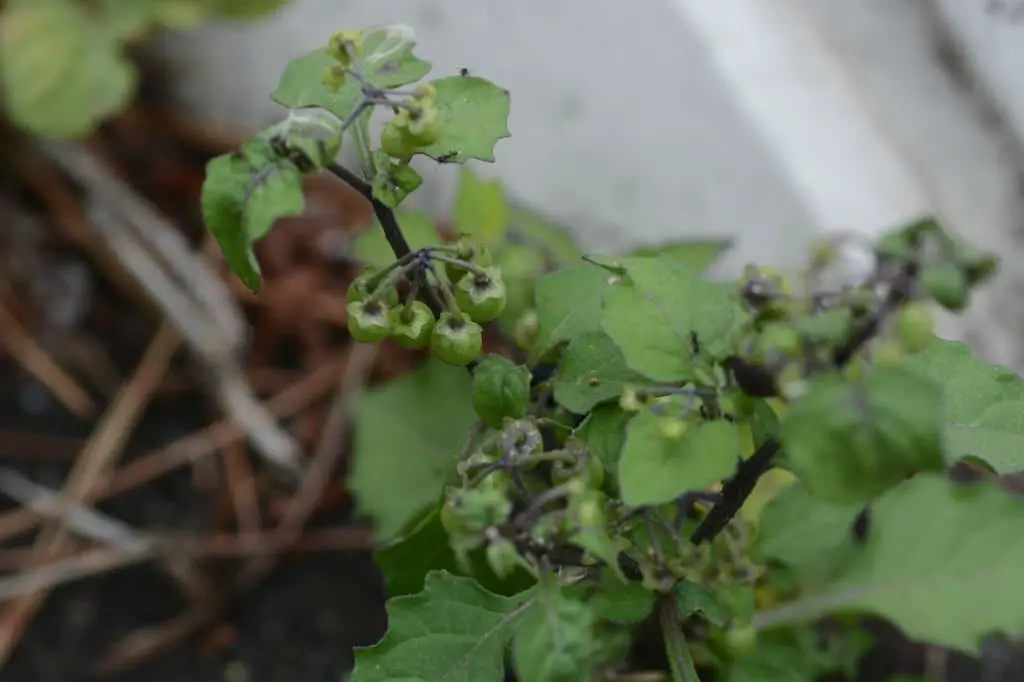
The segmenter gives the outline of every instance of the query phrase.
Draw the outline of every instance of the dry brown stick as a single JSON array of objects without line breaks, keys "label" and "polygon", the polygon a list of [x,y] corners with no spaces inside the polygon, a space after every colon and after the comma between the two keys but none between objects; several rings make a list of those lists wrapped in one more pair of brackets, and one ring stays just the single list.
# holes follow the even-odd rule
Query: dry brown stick
[{"label": "dry brown stick", "polygon": [[23,369],[34,377],[49,390],[52,395],[73,414],[80,418],[86,418],[95,412],[96,406],[89,395],[70,374],[65,371],[53,358],[34,341],[29,333],[0,301],[0,345]]},{"label": "dry brown stick", "polygon": [[169,554],[182,554],[198,558],[232,558],[293,553],[363,550],[372,548],[372,533],[369,528],[358,526],[344,526],[311,531],[294,542],[287,544],[274,543],[266,533],[218,534],[202,538],[192,538],[169,536],[150,536],[151,543],[122,547],[99,546],[80,551],[64,550],[62,554],[44,561],[33,551],[10,550],[0,553],[1,568],[15,568],[24,572],[9,576],[0,576],[0,601],[10,600],[44,587],[50,590],[60,585],[132,565],[165,557]]},{"label": "dry brown stick", "polygon": [[224,473],[224,478],[231,500],[238,529],[243,533],[259,531],[262,525],[256,481],[252,468],[248,460],[248,454],[243,444],[236,442],[222,448],[223,454],[222,460]]},{"label": "dry brown stick", "polygon": [[[304,472],[298,491],[292,499],[280,524],[270,533],[271,545],[284,546],[295,541],[309,516],[315,508],[343,450],[340,446],[347,429],[348,415],[354,399],[366,384],[378,353],[378,347],[356,344],[351,353],[330,411],[319,446],[310,464]],[[182,615],[164,623],[135,633],[113,647],[92,670],[96,677],[108,677],[166,650],[215,618],[230,600],[239,596],[259,582],[274,565],[274,555],[255,557],[246,563],[236,581],[233,591],[220,600],[197,605]]]},{"label": "dry brown stick", "polygon": [[[62,493],[70,501],[81,503],[98,481],[105,477],[121,452],[179,346],[179,337],[172,327],[164,323],[159,329],[132,377],[117,395],[86,444],[70,473]],[[41,590],[10,605],[4,612],[0,621],[0,671],[5,666],[24,629],[31,620],[47,595],[47,590]],[[59,550],[70,542],[68,533],[57,525],[45,524],[34,545],[43,554]]]},{"label": "dry brown stick", "polygon": [[238,305],[223,282],[204,259],[194,252],[178,231],[147,201],[122,180],[114,175],[80,143],[64,141],[39,143],[42,151],[87,191],[89,214],[95,227],[123,265],[176,326],[184,339],[209,367],[212,388],[222,407],[245,428],[256,452],[272,465],[296,473],[301,469],[301,449],[292,437],[267,413],[243,375],[237,356],[245,341],[245,322]]},{"label": "dry brown stick", "polygon": [[33,187],[49,210],[55,226],[72,242],[91,258],[105,275],[115,284],[119,291],[152,315],[158,312],[152,300],[147,297],[120,263],[115,255],[91,228],[83,206],[68,183],[36,149],[28,145],[9,146],[0,144],[0,156]]},{"label": "dry brown stick", "polygon": [[[359,525],[344,525],[338,527],[320,528],[307,531],[293,543],[280,546],[271,543],[267,531],[248,533],[218,533],[202,537],[193,537],[174,532],[147,536],[157,541],[151,555],[144,556],[139,560],[147,560],[159,553],[182,553],[198,558],[232,558],[266,554],[362,550],[373,549],[372,529]],[[9,572],[26,571],[52,565],[57,562],[69,560],[97,565],[104,562],[114,568],[132,563],[125,556],[125,552],[115,547],[99,546],[81,550],[70,548],[43,557],[31,547],[0,550],[0,571]]]},{"label": "dry brown stick", "polygon": [[[231,420],[224,420],[144,455],[126,464],[88,493],[81,501],[86,504],[94,503],[133,489],[160,476],[212,454],[229,443],[241,441],[245,435],[242,429]],[[279,418],[290,417],[325,397],[335,384],[346,363],[347,353],[335,362],[326,363],[306,375],[268,401],[267,408]],[[19,509],[0,515],[0,542],[34,529],[39,517],[27,510]]]}]

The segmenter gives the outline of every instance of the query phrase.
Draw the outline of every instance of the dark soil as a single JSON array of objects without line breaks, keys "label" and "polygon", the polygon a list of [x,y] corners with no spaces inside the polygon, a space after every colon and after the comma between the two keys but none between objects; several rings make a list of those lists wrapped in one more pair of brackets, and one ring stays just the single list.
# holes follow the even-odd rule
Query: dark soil
[{"label": "dark soil", "polygon": [[[106,678],[114,682],[337,682],[352,668],[352,647],[375,643],[384,632],[383,587],[369,555],[363,552],[326,552],[287,556],[263,584],[246,595],[216,623],[170,651],[127,672]],[[175,581],[153,565],[143,565],[81,581],[55,590],[24,634],[15,655],[0,675],[0,682],[85,682],[101,655],[127,635],[178,616],[189,605]],[[195,522],[188,518],[197,508],[196,494],[188,472],[184,469],[138,491],[120,496],[98,508],[142,529],[181,528]],[[18,407],[14,390],[0,390],[0,435],[8,429],[67,436],[85,436],[88,430],[57,411],[33,419]],[[138,431],[129,452],[140,453],[174,440],[195,428],[199,419],[182,409],[178,415],[155,410]],[[0,464],[17,468],[37,482],[57,486],[64,478],[68,462],[3,459]],[[338,524],[349,511],[344,509],[320,521]],[[0,379],[0,386],[12,387],[10,373]]]}]

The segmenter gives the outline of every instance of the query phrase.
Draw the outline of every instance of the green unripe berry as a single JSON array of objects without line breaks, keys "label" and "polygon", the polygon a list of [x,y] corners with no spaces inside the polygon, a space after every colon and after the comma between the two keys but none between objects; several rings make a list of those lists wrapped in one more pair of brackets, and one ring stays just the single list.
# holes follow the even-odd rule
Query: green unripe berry
[{"label": "green unripe berry", "polygon": [[933,340],[935,324],[932,313],[924,304],[915,301],[906,304],[897,313],[894,325],[894,330],[897,337],[908,352],[915,353],[923,349]]},{"label": "green unripe berry", "polygon": [[455,319],[450,312],[444,312],[440,316],[433,329],[430,345],[431,351],[437,359],[447,364],[458,366],[465,366],[477,358],[482,350],[483,341],[482,337],[483,331],[479,324],[467,319]]},{"label": "green unripe berry", "polygon": [[390,310],[385,304],[378,302],[355,301],[347,304],[348,322],[348,330],[353,340],[362,343],[378,343],[388,337],[391,332]]},{"label": "green unripe berry", "polygon": [[965,308],[969,299],[970,286],[962,269],[952,264],[941,264],[926,268],[921,275],[921,284],[924,290],[939,304],[950,311],[957,312]]}]

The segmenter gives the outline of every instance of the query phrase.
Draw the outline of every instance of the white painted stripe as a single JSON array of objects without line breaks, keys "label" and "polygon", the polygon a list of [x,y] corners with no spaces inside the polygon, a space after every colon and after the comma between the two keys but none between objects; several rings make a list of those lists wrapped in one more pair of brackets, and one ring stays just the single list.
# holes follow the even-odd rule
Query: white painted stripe
[{"label": "white painted stripe", "polygon": [[672,0],[681,14],[705,43],[714,65],[730,88],[742,110],[778,159],[814,219],[819,231],[853,230],[869,236],[926,213],[929,208],[928,193],[873,118],[849,78],[839,57],[831,50],[809,19],[787,0]]}]

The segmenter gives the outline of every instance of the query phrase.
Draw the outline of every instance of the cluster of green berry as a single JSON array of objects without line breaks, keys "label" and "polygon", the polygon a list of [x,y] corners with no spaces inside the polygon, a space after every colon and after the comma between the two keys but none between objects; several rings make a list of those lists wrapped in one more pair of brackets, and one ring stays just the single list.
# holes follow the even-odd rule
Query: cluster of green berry
[{"label": "cluster of green berry", "polygon": [[[465,366],[478,357],[483,345],[483,324],[495,320],[505,308],[507,296],[500,270],[490,266],[490,257],[485,247],[461,239],[458,243],[421,249],[379,271],[366,270],[350,284],[347,293],[348,330],[355,341],[375,344],[391,337],[404,348],[428,348],[436,358],[450,365]],[[431,307],[416,297],[424,285],[431,288],[442,308],[437,316]],[[405,301],[401,303],[398,286],[403,281],[411,282]],[[439,262],[444,266],[443,274],[435,267]]]},{"label": "cluster of green berry", "polygon": [[[831,366],[836,349],[851,338],[853,331],[869,319],[885,312],[886,329],[845,364],[843,371],[850,379],[862,375],[868,365],[891,365],[924,348],[934,337],[935,324],[931,303],[954,312],[962,311],[968,303],[971,290],[992,276],[997,262],[991,254],[960,244],[932,221],[922,221],[883,237],[876,246],[877,273],[861,285],[845,287],[834,293],[795,296],[790,281],[773,268],[749,266],[738,284],[740,297],[752,316],[741,344],[741,355],[748,364],[763,369],[776,380],[773,389],[791,398],[806,386],[805,375],[811,369]],[[901,303],[892,310],[884,310],[887,292],[894,287],[901,289]],[[818,249],[815,260],[823,265],[835,259],[835,250]]]}]

